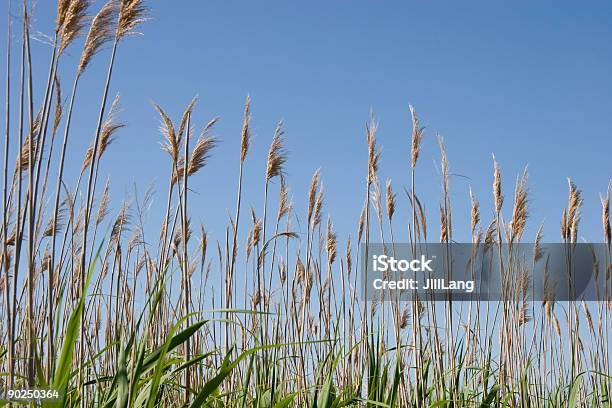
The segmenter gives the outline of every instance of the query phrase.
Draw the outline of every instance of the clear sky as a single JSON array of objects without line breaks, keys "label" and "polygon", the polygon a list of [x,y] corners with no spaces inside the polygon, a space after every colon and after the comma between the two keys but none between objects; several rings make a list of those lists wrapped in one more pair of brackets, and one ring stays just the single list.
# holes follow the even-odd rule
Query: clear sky
[{"label": "clear sky", "polygon": [[[546,222],[545,239],[558,242],[561,213],[567,201],[567,177],[571,177],[583,191],[585,200],[581,236],[594,242],[602,239],[599,193],[605,191],[612,176],[612,3],[608,1],[343,1],[150,1],[152,20],[140,27],[144,36],[127,39],[120,47],[110,93],[122,94],[123,120],[128,124],[106,155],[101,174],[111,176],[116,211],[119,199],[137,183],[141,192],[152,182],[157,190],[150,218],[159,220],[164,205],[170,161],[159,148],[158,117],[149,102],[158,102],[176,120],[194,94],[201,98],[193,117],[199,128],[217,114],[221,119],[215,133],[222,140],[206,167],[192,179],[192,220],[203,222],[216,239],[222,239],[229,214],[233,213],[243,104],[247,93],[253,98],[253,141],[246,167],[245,209],[251,204],[261,216],[265,156],[277,121],[284,119],[289,159],[285,168],[300,218],[304,220],[307,189],[314,169],[321,167],[326,193],[326,210],[331,214],[340,238],[356,234],[356,225],[363,202],[367,152],[363,127],[371,108],[380,122],[378,140],[383,149],[380,179],[390,178],[398,195],[397,235],[404,237],[409,206],[403,191],[409,184],[410,119],[408,105],[413,104],[427,128],[417,172],[417,192],[427,208],[431,239],[439,238],[438,207],[441,195],[437,132],[444,138],[453,175],[451,181],[456,241],[465,240],[468,236],[470,184],[481,203],[484,222],[491,220],[492,152],[502,167],[506,197],[505,211],[509,218],[514,180],[525,166],[529,166],[531,223],[526,240],[532,239],[539,222]],[[73,184],[85,150],[93,133],[109,51],[97,55],[80,86],[69,153],[69,184]],[[35,10],[34,31],[50,36],[55,13],[54,1],[39,0]],[[51,48],[39,41],[32,46],[38,71],[35,92],[41,93]],[[76,43],[62,63],[61,78],[64,94],[68,94],[82,42]],[[0,32],[3,48],[6,43],[5,22]],[[18,35],[12,41],[15,57],[19,47]]]}]

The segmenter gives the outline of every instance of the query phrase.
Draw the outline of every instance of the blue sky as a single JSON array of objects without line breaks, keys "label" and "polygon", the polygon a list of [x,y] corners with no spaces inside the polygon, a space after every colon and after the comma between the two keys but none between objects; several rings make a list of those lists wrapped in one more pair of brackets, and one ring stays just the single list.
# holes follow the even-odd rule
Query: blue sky
[{"label": "blue sky", "polygon": [[[364,195],[367,153],[363,128],[371,108],[380,122],[378,142],[383,147],[380,180],[391,179],[398,196],[397,235],[404,238],[409,207],[402,188],[409,186],[410,118],[408,104],[414,105],[427,129],[417,171],[417,191],[429,214],[430,239],[439,237],[438,207],[441,195],[437,133],[444,137],[452,173],[451,183],[456,241],[468,238],[469,185],[481,202],[483,221],[491,220],[492,153],[496,155],[502,169],[506,196],[505,212],[509,218],[515,177],[529,166],[531,220],[526,239],[532,239],[540,222],[545,222],[545,240],[558,242],[561,213],[567,201],[567,177],[572,177],[585,196],[580,236],[593,241],[602,241],[599,193],[605,191],[612,176],[612,76],[612,3],[605,1],[576,2],[414,1],[282,1],[249,2],[219,1],[150,1],[152,19],[140,28],[144,36],[130,38],[120,46],[110,93],[121,93],[125,127],[106,155],[101,174],[111,177],[115,211],[119,206],[119,199],[138,185],[141,192],[152,182],[157,192],[150,217],[157,225],[163,211],[170,161],[160,149],[159,118],[149,102],[156,101],[176,120],[194,94],[201,98],[193,118],[199,129],[213,116],[222,117],[215,134],[222,140],[206,167],[191,180],[192,220],[204,223],[216,239],[223,239],[226,222],[234,206],[242,110],[247,93],[253,98],[253,142],[246,166],[245,210],[251,204],[260,216],[266,153],[277,121],[284,120],[289,158],[286,169],[299,217],[304,220],[307,189],[314,170],[321,166],[326,193],[326,209],[332,217],[341,240],[354,235]],[[93,131],[109,52],[101,52],[88,69],[80,86],[69,152],[69,181],[72,185]],[[34,30],[50,36],[55,12],[53,2],[39,1],[35,9]],[[70,87],[82,45],[78,41],[63,61],[60,74],[65,97]],[[32,48],[40,71],[35,86],[41,94],[50,48],[39,41]],[[7,37],[3,23],[0,33],[3,48]],[[15,56],[19,46],[18,36],[12,42]]]}]

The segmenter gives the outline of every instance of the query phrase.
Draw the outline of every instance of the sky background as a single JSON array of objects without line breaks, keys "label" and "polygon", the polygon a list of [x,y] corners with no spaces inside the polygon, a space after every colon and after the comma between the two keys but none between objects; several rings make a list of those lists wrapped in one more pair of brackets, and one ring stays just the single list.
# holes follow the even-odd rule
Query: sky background
[{"label": "sky background", "polygon": [[[284,120],[289,158],[285,168],[298,216],[303,223],[308,186],[313,172],[320,166],[326,193],[326,213],[331,215],[340,240],[356,235],[357,223],[364,198],[367,155],[364,126],[372,109],[380,123],[377,139],[383,151],[379,175],[382,182],[390,177],[397,195],[396,236],[404,240],[410,206],[402,189],[409,186],[410,125],[409,103],[414,105],[426,130],[417,170],[417,193],[427,208],[430,240],[439,239],[438,208],[441,198],[437,133],[445,139],[450,167],[455,241],[469,240],[469,186],[480,201],[484,227],[492,218],[492,153],[500,162],[506,199],[504,210],[509,219],[515,178],[528,166],[530,194],[530,222],[524,241],[532,240],[539,224],[545,222],[545,241],[558,242],[561,214],[567,203],[567,177],[571,177],[585,194],[580,236],[595,243],[602,240],[600,193],[604,193],[612,176],[612,45],[612,3],[608,1],[571,2],[561,1],[433,1],[234,1],[149,1],[151,20],[139,28],[143,35],[127,39],[119,47],[110,94],[121,93],[122,119],[127,125],[107,152],[101,170],[102,178],[111,177],[114,215],[123,196],[133,193],[135,183],[141,194],[152,182],[157,192],[149,216],[156,236],[165,204],[170,160],[160,149],[159,119],[150,102],[158,102],[176,121],[193,95],[200,98],[192,118],[198,130],[215,115],[221,118],[214,134],[221,140],[207,166],[191,179],[191,220],[204,223],[214,239],[223,239],[228,217],[234,212],[243,106],[247,94],[251,94],[253,139],[245,170],[244,211],[250,206],[261,216],[266,153],[278,120]],[[109,55],[108,50],[94,58],[79,87],[67,163],[68,185],[74,185],[83,154],[92,137]],[[39,1],[35,8],[33,31],[39,40],[33,43],[36,94],[42,94],[50,50],[43,37],[53,33],[55,2]],[[65,99],[70,89],[83,41],[73,44],[62,61],[60,76]],[[18,33],[11,42],[15,59],[20,46]],[[6,25],[2,23],[0,38],[6,45]],[[276,212],[277,182],[271,191]],[[242,232],[251,225],[245,216]],[[17,94],[17,81],[13,82],[13,95]],[[12,14],[19,14],[14,0]]]}]

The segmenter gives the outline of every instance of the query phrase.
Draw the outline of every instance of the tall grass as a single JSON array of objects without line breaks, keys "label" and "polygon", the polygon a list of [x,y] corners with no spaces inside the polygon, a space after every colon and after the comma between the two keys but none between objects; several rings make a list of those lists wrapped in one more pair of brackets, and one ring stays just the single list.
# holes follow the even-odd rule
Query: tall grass
[{"label": "tall grass", "polygon": [[[376,139],[377,123],[373,115],[365,127],[363,174],[366,186],[363,209],[355,224],[355,236],[341,242],[325,209],[323,174],[316,170],[307,195],[306,232],[297,232],[297,218],[283,169],[288,158],[281,122],[272,135],[262,186],[263,214],[250,209],[251,229],[245,232],[243,185],[262,181],[243,171],[251,145],[251,101],[247,96],[237,162],[237,187],[235,208],[212,256],[205,227],[192,225],[196,209],[190,207],[189,192],[198,186],[197,176],[214,157],[216,117],[205,124],[196,139],[195,99],[188,104],[177,124],[157,103],[164,151],[168,154],[168,194],[158,233],[148,235],[144,220],[153,193],[149,190],[110,213],[109,182],[99,191],[99,167],[122,124],[117,118],[119,100],[109,101],[112,77],[121,70],[121,43],[147,19],[148,10],[141,0],[110,0],[95,13],[88,0],[60,0],[44,89],[33,89],[33,76],[43,70],[32,66],[29,7],[24,0],[20,24],[7,24],[5,144],[4,148],[0,336],[0,389],[51,388],[60,391],[60,399],[44,401],[43,406],[339,407],[344,406],[450,407],[469,406],[610,406],[611,273],[607,274],[598,302],[534,302],[511,263],[500,265],[505,293],[500,302],[453,303],[451,296],[442,302],[424,298],[363,301],[361,295],[363,263],[361,245],[379,242],[397,246],[394,231],[407,230],[409,244],[415,253],[421,243],[434,241],[417,183],[419,155],[427,137],[414,108],[410,107],[412,126],[406,199],[396,195],[391,181],[380,183],[378,167],[382,155]],[[505,202],[501,166],[493,157],[492,180],[493,218],[485,222],[478,198],[469,190],[470,214],[453,213],[448,159],[443,140],[439,139],[442,185],[438,242],[453,243],[453,219],[464,216],[471,224],[471,244],[483,244],[500,252],[523,241],[528,218],[529,191],[526,172],[517,179],[510,210]],[[68,157],[72,117],[81,77],[105,44],[111,47],[92,143],[82,156]],[[561,241],[575,244],[582,215],[583,198],[578,187],[570,180],[568,204],[561,221]],[[602,241],[606,244],[606,271],[611,271],[610,185],[601,198]],[[63,107],[58,70],[61,64],[76,64],[67,110]],[[13,67],[11,35],[19,25],[21,52],[17,67]],[[64,56],[88,27],[79,61]],[[67,160],[83,160],[74,184],[64,171]],[[393,214],[402,205],[411,212],[406,225]],[[542,225],[534,239],[537,259],[542,237]],[[9,92],[14,82],[19,84],[17,96]],[[9,122],[15,110],[18,123]],[[63,122],[62,138],[55,138]]]}]

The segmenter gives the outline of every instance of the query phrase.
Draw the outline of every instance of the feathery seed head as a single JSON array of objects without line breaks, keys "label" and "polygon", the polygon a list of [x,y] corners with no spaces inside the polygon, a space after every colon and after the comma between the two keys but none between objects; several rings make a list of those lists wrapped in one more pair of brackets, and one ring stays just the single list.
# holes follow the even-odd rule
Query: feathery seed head
[{"label": "feathery seed head", "polygon": [[205,263],[207,247],[208,236],[206,231],[204,227],[201,223],[200,228],[200,238],[199,247],[201,255],[201,259],[202,265]]},{"label": "feathery seed head", "polygon": [[543,234],[543,230],[544,224],[541,224],[536,234],[535,242],[534,247],[534,262],[538,262],[542,257],[542,247],[541,242]]},{"label": "feathery seed head", "polygon": [[518,315],[518,325],[520,326],[524,325],[528,323],[532,320],[532,316],[530,314],[527,302],[523,301],[525,302],[521,302],[521,303]]},{"label": "feathery seed head", "polygon": [[378,170],[378,165],[380,158],[380,152],[376,146],[376,134],[378,126],[373,113],[371,113],[370,124],[366,123],[366,135],[368,147],[368,173],[367,180],[368,186],[373,183],[376,178],[376,174]]},{"label": "feathery seed head", "polygon": [[146,21],[148,10],[145,6],[143,0],[121,0],[118,23],[116,30],[116,34],[117,42],[126,36],[135,34],[134,29],[141,23]]},{"label": "feathery seed head", "polygon": [[337,252],[337,239],[336,235],[333,231],[332,225],[331,218],[328,218],[326,233],[326,247],[328,254],[328,261],[330,265],[334,262]]},{"label": "feathery seed head", "polygon": [[210,155],[211,150],[217,145],[217,139],[211,136],[207,136],[204,132],[197,142],[192,153],[189,163],[188,170],[188,175],[192,175],[202,168],[205,164]]},{"label": "feathery seed head", "polygon": [[244,111],[243,125],[241,135],[241,148],[240,161],[244,162],[249,149],[250,141],[250,125],[251,115],[250,108],[251,100],[249,95],[247,95]]},{"label": "feathery seed head", "polygon": [[592,317],[587,305],[585,301],[583,300],[581,301],[585,315],[587,319],[588,326],[591,333],[594,333],[594,326]]},{"label": "feathery seed head", "polygon": [[404,329],[407,327],[409,318],[409,312],[407,307],[408,306],[404,307],[399,323],[400,329]]},{"label": "feathery seed head", "polygon": [[350,278],[352,267],[352,257],[351,246],[351,242],[350,235],[347,240],[346,249],[346,257],[347,273]]},{"label": "feathery seed head", "polygon": [[395,210],[395,195],[392,190],[391,182],[388,178],[386,184],[386,206],[388,218],[391,221],[393,217]]},{"label": "feathery seed head", "polygon": [[53,122],[52,133],[55,134],[59,126],[62,116],[63,112],[60,82],[57,76],[54,77],[55,85],[55,101],[54,118]]},{"label": "feathery seed head", "polygon": [[498,164],[493,154],[494,168],[494,175],[493,190],[495,209],[497,214],[500,214],[503,204],[504,196],[503,198],[501,183],[501,172]]},{"label": "feathery seed head", "polygon": [[106,119],[103,125],[100,138],[100,142],[98,154],[99,159],[103,154],[107,148],[113,141],[113,136],[117,131],[125,126],[125,124],[117,122],[116,119],[117,116],[120,111],[119,106],[120,98],[118,93],[112,103],[110,108]]},{"label": "feathery seed head", "polygon": [[448,163],[447,156],[445,147],[444,140],[439,134],[438,137],[438,143],[440,148],[441,156],[441,163],[443,183],[443,187],[445,194],[448,192],[449,179],[448,174],[449,176]]},{"label": "feathery seed head", "polygon": [[50,219],[44,229],[43,234],[44,237],[51,237],[55,234],[57,235],[61,230],[64,226],[64,221],[66,217],[67,213],[66,203],[67,202],[63,201],[58,208],[57,217]]},{"label": "feathery seed head", "polygon": [[198,98],[194,97],[187,106],[181,118],[177,132],[176,131],[177,143],[180,145],[187,123],[188,119],[192,113],[196,103],[197,103]]},{"label": "feathery seed head", "polygon": [[602,209],[602,218],[604,237],[605,241],[610,247],[612,239],[612,233],[610,221],[610,192],[611,188],[609,186],[607,193],[605,197],[600,197],[601,201]]},{"label": "feathery seed head", "polygon": [[130,206],[129,202],[124,202],[115,221],[111,230],[110,239],[111,242],[118,242],[121,233],[129,222],[131,218],[131,216],[129,212]]},{"label": "feathery seed head", "polygon": [[447,215],[442,205],[440,205],[440,220],[441,228],[440,243],[444,243],[449,241],[449,231]]},{"label": "feathery seed head", "polygon": [[322,185],[317,195],[315,202],[313,216],[311,229],[314,231],[316,227],[320,224],[322,215],[322,211],[324,202],[324,189]]},{"label": "feathery seed head", "polygon": [[67,11],[70,5],[71,1],[72,0],[58,0],[57,8],[56,27],[56,31],[59,31],[65,19]]},{"label": "feathery seed head", "polygon": [[251,216],[253,224],[252,240],[251,241],[252,246],[257,246],[259,243],[261,235],[262,225],[261,220],[258,220],[252,207],[251,209]]},{"label": "feathery seed head", "polygon": [[[116,121],[116,117],[119,111],[119,95],[117,95],[114,100],[110,108],[106,119],[103,125],[100,136],[98,148],[98,159],[100,159],[109,146],[114,140],[113,135],[126,125]],[[81,171],[82,173],[91,163],[94,152],[94,147],[92,144],[86,152],[82,166]]]},{"label": "feathery seed head", "polygon": [[566,230],[565,237],[570,239],[570,242],[575,243],[577,238],[578,225],[580,221],[580,210],[583,202],[582,193],[572,181],[568,177],[569,194],[566,225],[565,226]]},{"label": "feathery seed head", "polygon": [[526,226],[528,215],[528,205],[527,198],[528,194],[527,185],[527,173],[525,169],[522,177],[517,182],[515,190],[514,206],[512,216],[510,223],[511,232],[510,233],[510,244],[516,240],[520,241],[521,238]]},{"label": "feathery seed head", "polygon": [[280,181],[279,203],[278,214],[277,219],[280,220],[284,216],[289,213],[292,209],[293,205],[289,197],[289,190],[286,186],[285,181],[283,176],[281,174]]},{"label": "feathery seed head", "polygon": [[[210,130],[219,118],[215,118],[206,125],[193,150],[187,166],[187,175],[190,176],[194,174],[206,165],[207,160],[210,156],[212,149],[217,145],[218,141],[215,137],[210,136]],[[173,179],[173,182],[181,180],[185,173],[184,163],[180,165],[181,161],[180,159],[177,173]]]},{"label": "feathery seed head", "polygon": [[109,190],[110,184],[110,180],[107,180],[101,200],[99,205],[98,212],[96,218],[96,225],[99,225],[101,223],[108,213],[108,207],[110,200]]},{"label": "feathery seed head", "polygon": [[415,108],[411,105],[409,105],[409,109],[411,114],[412,122],[412,132],[411,155],[411,164],[413,169],[415,167],[420,153],[422,139],[424,134],[424,127],[421,127]]},{"label": "feathery seed head", "polygon": [[58,4],[58,24],[60,44],[59,49],[60,56],[72,42],[72,41],[80,36],[86,24],[87,17],[86,13],[90,5],[90,0],[71,0],[66,8],[67,1],[60,1],[61,4]]},{"label": "feathery seed head", "polygon": [[316,200],[316,196],[318,188],[320,176],[320,168],[315,171],[313,175],[309,190],[308,199],[308,214],[307,219],[310,224],[312,216],[314,209]]},{"label": "feathery seed head", "polygon": [[296,276],[298,283],[302,283],[303,284],[305,280],[305,267],[299,255],[298,255],[296,263]]},{"label": "feathery seed head", "polygon": [[159,113],[161,120],[160,130],[165,139],[165,143],[162,144],[162,149],[168,153],[171,157],[173,161],[173,164],[176,164],[178,160],[180,141],[177,136],[174,126],[168,115],[165,112],[158,104],[154,103],[153,105],[157,112]]},{"label": "feathery seed head", "polygon": [[39,142],[41,118],[42,112],[40,109],[31,125],[30,129],[21,149],[21,155],[18,159],[16,164],[15,173],[16,174],[20,171],[26,171],[30,165],[30,157],[35,158],[37,151]]},{"label": "feathery seed head", "polygon": [[373,190],[371,194],[371,199],[377,215],[379,222],[382,222],[382,213],[383,209],[382,202],[382,194],[380,190],[379,182],[377,177],[373,183]]},{"label": "feathery seed head", "polygon": [[485,235],[484,245],[485,251],[492,247],[495,243],[496,225],[495,221],[492,221],[488,226]]},{"label": "feathery seed head", "polygon": [[112,40],[115,32],[115,26],[117,19],[118,7],[115,0],[109,0],[96,15],[93,19],[90,28],[81,57],[76,75],[82,74],[93,57],[106,43]]},{"label": "feathery seed head", "polygon": [[564,241],[567,240],[568,235],[567,218],[567,209],[564,209],[563,212],[562,216],[561,229],[561,236]]},{"label": "feathery seed head", "polygon": [[362,238],[364,228],[365,220],[365,216],[366,206],[369,204],[366,202],[362,208],[360,215],[358,226],[358,231],[357,235],[358,239],[358,243],[360,243]]},{"label": "feathery seed head", "polygon": [[281,175],[283,171],[283,165],[286,161],[286,151],[283,146],[284,142],[282,137],[283,133],[282,126],[282,120],[276,127],[272,142],[269,149],[267,162],[266,179],[268,181],[273,178]]},{"label": "feathery seed head", "polygon": [[282,287],[286,281],[287,275],[286,264],[282,258],[281,259],[281,260],[278,267],[279,274],[279,278],[281,285]]},{"label": "feathery seed head", "polygon": [[471,228],[472,236],[474,236],[478,223],[479,225],[480,218],[479,207],[479,203],[478,201],[475,197],[472,190],[471,186],[470,185],[469,191],[471,203]]}]

